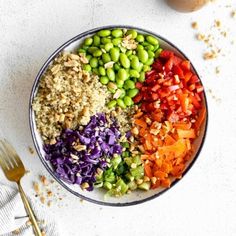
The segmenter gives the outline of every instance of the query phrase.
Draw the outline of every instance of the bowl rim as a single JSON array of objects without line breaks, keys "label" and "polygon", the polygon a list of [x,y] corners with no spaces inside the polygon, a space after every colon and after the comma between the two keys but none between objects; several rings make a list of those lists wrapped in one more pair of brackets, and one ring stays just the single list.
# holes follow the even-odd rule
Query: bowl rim
[{"label": "bowl rim", "polygon": [[[78,197],[85,200],[99,205],[106,206],[118,207],[129,206],[140,204],[156,198],[160,196],[164,193],[171,189],[187,174],[194,164],[198,158],[203,146],[205,142],[208,126],[208,104],[206,94],[204,89],[203,94],[205,100],[206,116],[205,127],[201,143],[195,155],[190,163],[183,173],[181,179],[175,179],[169,188],[166,188],[159,192],[151,196],[144,199],[129,202],[121,203],[111,203],[93,199],[85,196],[69,188],[62,180],[58,178],[49,166],[45,160],[45,159],[40,151],[39,145],[37,141],[36,135],[34,131],[33,124],[33,118],[32,114],[33,114],[32,106],[33,100],[35,96],[35,92],[38,86],[39,81],[45,70],[56,56],[64,49],[71,44],[82,38],[95,33],[100,30],[109,29],[120,28],[133,29],[147,33],[155,36],[168,44],[173,47],[177,51],[185,58],[189,60],[187,56],[176,46],[171,42],[162,36],[152,31],[144,29],[140,27],[133,26],[127,25],[108,25],[94,28],[86,31],[75,36],[67,41],[54,51],[48,58],[39,71],[36,77],[31,91],[29,103],[29,121],[30,129],[34,145],[36,149],[38,155],[42,163],[47,170],[54,179],[63,187],[68,191]],[[200,81],[201,85],[203,85],[202,81],[197,71],[191,62],[192,69],[198,77]]]}]

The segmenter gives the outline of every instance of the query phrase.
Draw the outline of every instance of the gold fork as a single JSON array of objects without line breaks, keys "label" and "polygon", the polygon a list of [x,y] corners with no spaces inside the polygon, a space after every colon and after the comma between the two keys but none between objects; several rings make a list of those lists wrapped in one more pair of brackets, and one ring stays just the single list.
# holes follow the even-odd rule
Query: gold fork
[{"label": "gold fork", "polygon": [[42,236],[42,234],[37,222],[36,218],[29,203],[20,183],[21,179],[25,174],[26,173],[25,168],[20,158],[12,146],[4,139],[5,140],[0,140],[0,165],[5,175],[9,181],[12,181],[17,183],[20,194],[25,207],[26,211],[28,214],[31,222],[33,226],[34,232],[36,236]]}]

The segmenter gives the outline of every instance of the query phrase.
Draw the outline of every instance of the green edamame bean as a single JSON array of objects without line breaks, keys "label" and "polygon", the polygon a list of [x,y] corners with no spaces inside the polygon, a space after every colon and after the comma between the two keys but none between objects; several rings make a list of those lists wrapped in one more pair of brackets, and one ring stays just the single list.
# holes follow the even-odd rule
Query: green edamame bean
[{"label": "green edamame bean", "polygon": [[111,61],[111,58],[109,54],[108,53],[104,53],[103,55],[102,53],[102,59],[104,63],[107,63]]},{"label": "green edamame bean", "polygon": [[127,54],[121,53],[120,56],[120,61],[121,65],[125,68],[129,68],[130,66],[130,61],[126,55]]},{"label": "green edamame bean", "polygon": [[130,89],[127,91],[127,95],[132,98],[134,97],[138,94],[139,90],[136,88],[132,89]]},{"label": "green edamame bean", "polygon": [[144,46],[140,44],[138,44],[137,47],[137,51],[142,50],[140,49],[144,49]]},{"label": "green edamame bean", "polygon": [[99,50],[98,47],[92,47],[94,46],[90,47],[89,46],[88,51],[91,55],[92,54],[97,50]]},{"label": "green edamame bean", "polygon": [[87,60],[90,61],[90,60],[92,57],[92,56],[88,54],[89,55],[86,55]]},{"label": "green edamame bean", "polygon": [[145,80],[145,72],[143,70],[140,74],[140,77],[138,79],[139,82],[143,83]]},{"label": "green edamame bean", "polygon": [[84,49],[85,51],[88,50],[89,46],[84,45],[83,44],[82,49]]},{"label": "green edamame bean", "polygon": [[113,29],[111,33],[113,37],[118,38],[123,36],[123,33],[121,29],[114,29],[114,31]]},{"label": "green edamame bean", "polygon": [[83,64],[83,69],[86,71],[90,72],[92,69],[90,65],[89,64],[85,64],[84,66]]},{"label": "green edamame bean", "polygon": [[123,98],[126,94],[126,91],[122,88],[120,88],[120,94],[119,98]]},{"label": "green edamame bean", "polygon": [[149,46],[147,45],[151,45],[146,41],[145,40],[142,44],[144,47]]},{"label": "green edamame bean", "polygon": [[121,46],[120,45],[120,50],[122,53],[126,53],[127,49],[125,47]]},{"label": "green edamame bean", "polygon": [[148,55],[147,51],[143,49],[144,50],[138,50],[138,57],[141,62],[144,63],[148,60]]},{"label": "green edamame bean", "polygon": [[97,75],[99,75],[99,73],[98,68],[93,68],[92,71],[94,73]]},{"label": "green edamame bean", "polygon": [[104,48],[108,53],[112,47],[113,49],[113,45],[110,41],[110,43],[106,43]]},{"label": "green edamame bean", "polygon": [[122,79],[120,80],[125,81],[127,78],[128,77],[127,72],[125,69],[122,68],[118,70],[118,74],[117,74],[119,79]]},{"label": "green edamame bean", "polygon": [[140,63],[139,68],[136,70],[140,73],[142,71],[143,67],[143,63]]},{"label": "green edamame bean", "polygon": [[89,37],[90,38],[86,38],[84,41],[84,45],[88,46],[92,45],[93,41],[93,39]]},{"label": "green edamame bean", "polygon": [[114,94],[116,91],[116,90],[108,88],[109,91]]},{"label": "green edamame bean", "polygon": [[138,71],[132,69],[129,71],[130,77],[136,78],[139,78],[140,75]]},{"label": "green edamame bean", "polygon": [[137,56],[133,55],[131,62],[131,66],[133,69],[138,70],[140,65],[140,64],[139,60]]},{"label": "green edamame bean", "polygon": [[149,45],[144,48],[147,50],[155,51],[154,50],[154,46],[153,45]]},{"label": "green edamame bean", "polygon": [[118,87],[115,83],[111,82],[109,82],[107,86],[108,86],[109,89],[116,90]]},{"label": "green edamame bean", "polygon": [[97,35],[101,37],[106,37],[110,35],[111,33],[111,31],[109,30],[99,30],[101,31],[97,32]]},{"label": "green edamame bean", "polygon": [[79,50],[78,48],[78,53],[86,53],[86,50],[81,48]]},{"label": "green edamame bean", "polygon": [[118,71],[120,69],[120,65],[117,63],[116,62],[113,66],[115,71]]},{"label": "green edamame bean", "polygon": [[101,41],[99,36],[98,35],[94,35],[93,38],[93,45],[95,46],[99,46],[100,45],[100,41]]},{"label": "green edamame bean", "polygon": [[124,89],[128,90],[129,89],[134,89],[135,87],[135,83],[131,80],[126,80],[124,84]]},{"label": "green edamame bean", "polygon": [[107,76],[104,76],[100,77],[100,82],[104,85],[108,84],[109,82],[109,78]]},{"label": "green edamame bean", "polygon": [[101,43],[105,45],[106,44],[111,42],[111,39],[109,38],[101,38]]},{"label": "green edamame bean", "polygon": [[136,38],[136,41],[140,43],[144,42],[144,36],[140,34],[138,34]]},{"label": "green edamame bean", "polygon": [[93,68],[99,67],[98,66],[98,59],[96,58],[91,58],[90,62],[90,66]]},{"label": "green edamame bean", "polygon": [[145,72],[150,71],[150,69],[151,69],[149,65],[144,65],[143,68],[144,73]]},{"label": "green edamame bean", "polygon": [[153,56],[152,58],[150,58],[146,61],[145,65],[148,65],[149,66],[153,64],[154,60]]},{"label": "green edamame bean", "polygon": [[154,37],[150,35],[146,36],[146,38],[147,42],[153,45],[158,45],[159,44],[158,40]]},{"label": "green edamame bean", "polygon": [[155,57],[155,53],[153,51],[149,50],[148,51],[148,57],[150,58],[154,58]]},{"label": "green edamame bean", "polygon": [[102,51],[99,49],[98,49],[94,51],[93,54],[94,57],[100,57],[102,55]]},{"label": "green edamame bean", "polygon": [[116,83],[118,88],[122,88],[124,84],[124,81],[122,79],[118,78],[116,78]]},{"label": "green edamame bean", "polygon": [[110,109],[116,106],[117,102],[115,100],[113,100],[111,101],[107,104],[108,109],[109,108]]},{"label": "green edamame bean", "polygon": [[123,98],[124,103],[126,106],[130,106],[133,105],[133,102],[131,98],[132,97],[126,96]]},{"label": "green edamame bean", "polygon": [[155,53],[155,58],[158,58],[161,53],[163,50],[164,49],[159,48]]},{"label": "green edamame bean", "polygon": [[118,107],[119,106],[124,109],[125,107],[126,109],[126,106],[123,100],[119,98],[117,100]]},{"label": "green edamame bean", "polygon": [[112,61],[117,62],[118,61],[120,56],[120,52],[118,48],[116,47],[115,47],[111,49],[110,52],[111,59]]},{"label": "green edamame bean", "polygon": [[100,66],[99,69],[99,73],[101,76],[105,76],[106,75],[106,71],[104,67]]},{"label": "green edamame bean", "polygon": [[102,60],[103,59],[99,59],[98,63],[99,63],[100,66],[103,66],[104,64]]},{"label": "green edamame bean", "polygon": [[112,42],[114,46],[117,46],[121,44],[122,40],[121,38],[116,38],[112,39]]},{"label": "green edamame bean", "polygon": [[115,81],[115,73],[113,69],[112,68],[108,68],[106,72],[106,73],[108,77],[111,81]]},{"label": "green edamame bean", "polygon": [[131,62],[134,56],[135,58],[135,55],[131,54],[133,55],[128,56],[128,57]]},{"label": "green edamame bean", "polygon": [[132,56],[133,51],[132,53],[132,50],[128,50],[126,53],[126,55],[128,58],[131,54]]},{"label": "green edamame bean", "polygon": [[157,52],[155,51],[159,48],[159,44],[154,46],[154,50],[152,51]]},{"label": "green edamame bean", "polygon": [[135,39],[136,38],[138,34],[137,31],[133,30],[128,30],[126,34],[129,35],[131,34],[133,39]]}]

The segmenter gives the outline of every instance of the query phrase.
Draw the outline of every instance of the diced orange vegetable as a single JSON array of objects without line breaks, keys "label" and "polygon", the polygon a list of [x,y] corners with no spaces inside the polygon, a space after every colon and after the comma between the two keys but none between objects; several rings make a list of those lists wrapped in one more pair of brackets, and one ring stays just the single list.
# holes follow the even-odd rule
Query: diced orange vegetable
[{"label": "diced orange vegetable", "polygon": [[144,166],[145,176],[149,177],[149,178],[153,177],[152,170],[150,166],[150,165],[145,164]]},{"label": "diced orange vegetable", "polygon": [[168,176],[167,173],[160,171],[155,171],[154,174],[154,176],[160,179],[164,179],[165,178]]},{"label": "diced orange vegetable", "polygon": [[188,130],[190,129],[192,125],[191,122],[186,123],[182,122],[176,122],[178,123],[175,123],[174,122],[173,127],[177,129]]},{"label": "diced orange vegetable", "polygon": [[144,120],[140,119],[136,119],[134,123],[139,126],[143,128],[146,128],[147,126],[147,124]]},{"label": "diced orange vegetable", "polygon": [[164,178],[166,179],[162,179],[160,182],[161,186],[167,188],[169,188],[171,184],[171,182],[169,178]]},{"label": "diced orange vegetable", "polygon": [[168,146],[173,144],[177,141],[170,135],[167,135],[165,138],[165,144]]},{"label": "diced orange vegetable", "polygon": [[195,130],[198,131],[200,128],[205,118],[206,114],[206,109],[204,108],[202,108],[199,114],[199,116],[197,120],[194,125],[195,126]]},{"label": "diced orange vegetable", "polygon": [[195,130],[193,129],[185,130],[181,129],[177,129],[177,133],[180,139],[187,138],[192,138],[192,139],[196,137],[195,132]]}]

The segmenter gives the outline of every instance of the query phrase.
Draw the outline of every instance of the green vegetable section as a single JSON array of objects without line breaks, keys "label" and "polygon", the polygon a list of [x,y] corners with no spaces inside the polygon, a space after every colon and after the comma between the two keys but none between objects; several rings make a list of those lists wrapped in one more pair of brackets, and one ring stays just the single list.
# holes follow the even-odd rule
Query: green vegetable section
[{"label": "green vegetable section", "polygon": [[129,144],[130,143],[126,142],[121,144],[125,150],[122,154],[122,156],[116,155],[111,160],[109,164],[109,168],[104,171],[98,169],[95,186],[98,188],[103,188],[107,190],[107,195],[115,196],[118,197],[137,189],[145,190],[149,190],[151,185],[150,181],[144,181],[144,168],[141,160],[139,155],[131,156],[131,153],[127,150],[129,150]]},{"label": "green vegetable section", "polygon": [[107,85],[110,92],[116,95],[114,100],[110,101],[107,105],[110,109],[116,106],[119,106],[124,109],[134,104],[132,100],[139,92],[135,87],[135,82],[144,82],[145,78],[145,73],[151,69],[151,66],[154,61],[155,57],[158,57],[161,51],[158,39],[150,35],[144,35],[132,29],[127,30],[125,29],[105,29],[99,31],[94,35],[85,39],[78,52],[85,53],[87,60],[88,58],[89,64],[84,65],[84,69],[89,72],[92,72],[98,75],[102,84]]}]

